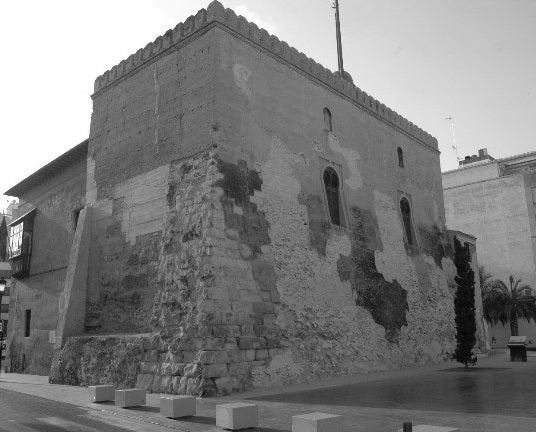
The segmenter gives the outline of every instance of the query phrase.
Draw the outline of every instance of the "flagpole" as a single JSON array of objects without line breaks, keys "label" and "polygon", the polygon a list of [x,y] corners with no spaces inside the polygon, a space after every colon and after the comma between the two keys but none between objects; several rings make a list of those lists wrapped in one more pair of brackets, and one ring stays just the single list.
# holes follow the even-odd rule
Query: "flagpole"
[{"label": "flagpole", "polygon": [[340,24],[339,9],[339,4],[338,0],[335,0],[334,9],[335,7],[336,29],[337,48],[338,58],[338,66],[340,75],[343,79],[344,77],[343,57],[342,52],[342,44]]}]

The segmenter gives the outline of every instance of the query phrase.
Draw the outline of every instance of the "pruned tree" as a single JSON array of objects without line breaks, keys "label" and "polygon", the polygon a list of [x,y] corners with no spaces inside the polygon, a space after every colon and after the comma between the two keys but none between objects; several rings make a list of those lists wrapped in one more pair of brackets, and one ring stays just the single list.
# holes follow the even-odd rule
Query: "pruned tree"
[{"label": "pruned tree", "polygon": [[518,319],[523,318],[530,322],[532,320],[536,321],[536,298],[530,286],[522,284],[522,280],[510,275],[508,287],[502,280],[495,278],[490,279],[485,283],[483,293],[483,302],[484,316],[488,322],[495,326],[500,321],[504,326],[509,322],[512,336],[517,336],[519,332]]},{"label": "pruned tree", "polygon": [[470,363],[475,365],[477,358],[472,351],[476,341],[475,299],[474,272],[471,267],[471,257],[468,245],[463,246],[457,238],[454,239],[455,253],[454,259],[457,272],[455,279],[457,285],[457,289],[454,301],[455,311],[456,335],[456,349],[454,353],[454,358],[457,362],[463,363],[466,369]]}]

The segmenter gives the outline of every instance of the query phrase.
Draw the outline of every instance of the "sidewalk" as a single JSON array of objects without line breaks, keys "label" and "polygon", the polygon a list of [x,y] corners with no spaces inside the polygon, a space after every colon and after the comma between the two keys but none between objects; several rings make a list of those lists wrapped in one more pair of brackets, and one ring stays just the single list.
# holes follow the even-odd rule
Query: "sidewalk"
[{"label": "sidewalk", "polygon": [[29,394],[51,400],[72,404],[88,410],[88,415],[111,424],[128,428],[133,421],[146,426],[131,430],[211,432],[221,431],[215,424],[215,405],[235,401],[244,401],[259,404],[259,432],[276,432],[291,431],[291,416],[311,412],[323,412],[343,415],[346,432],[380,432],[397,431],[405,421],[412,421],[414,425],[421,424],[458,427],[462,432],[497,432],[507,430],[522,432],[536,431],[536,410],[530,409],[536,397],[536,358],[529,358],[527,363],[511,363],[503,354],[479,360],[481,371],[465,372],[452,371],[457,365],[453,363],[406,370],[333,378],[311,384],[244,393],[220,398],[198,399],[196,417],[180,420],[167,419],[159,416],[159,394],[147,394],[147,406],[127,410],[115,407],[113,403],[101,404],[90,403],[86,388],[48,384],[48,377],[16,374],[0,374],[0,388]]}]

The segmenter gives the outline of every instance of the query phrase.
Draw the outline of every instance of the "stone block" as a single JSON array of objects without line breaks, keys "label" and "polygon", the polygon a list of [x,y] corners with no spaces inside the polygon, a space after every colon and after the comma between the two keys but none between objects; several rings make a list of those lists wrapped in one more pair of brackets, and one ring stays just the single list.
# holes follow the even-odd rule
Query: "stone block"
[{"label": "stone block", "polygon": [[154,375],[152,374],[138,374],[137,378],[136,387],[142,389],[151,390],[153,385]]},{"label": "stone block", "polygon": [[258,427],[258,406],[254,404],[244,403],[237,402],[239,403],[233,403],[216,406],[216,425],[225,429],[236,430],[255,427]]},{"label": "stone block", "polygon": [[[412,428],[413,432],[459,432],[460,430],[459,428],[445,427],[441,426],[425,425],[417,425]],[[403,429],[399,429],[399,432],[403,432]]]},{"label": "stone block", "polygon": [[178,418],[192,416],[196,416],[196,398],[191,396],[180,395],[178,396],[168,396],[160,397],[160,412],[162,416],[170,418]]},{"label": "stone block", "polygon": [[124,408],[133,407],[143,405],[145,405],[146,401],[146,390],[142,389],[126,389],[122,390],[115,390],[115,405]]},{"label": "stone block", "polygon": [[113,401],[115,398],[115,386],[111,385],[98,385],[96,386],[89,386],[88,389],[90,394],[90,398],[92,402],[97,402]]},{"label": "stone block", "polygon": [[204,375],[205,377],[210,378],[215,378],[225,376],[227,376],[228,372],[228,369],[227,364],[211,364],[205,366]]},{"label": "stone block", "polygon": [[308,413],[310,414],[297,415],[292,417],[292,432],[340,432],[342,429],[342,416],[323,413]]}]

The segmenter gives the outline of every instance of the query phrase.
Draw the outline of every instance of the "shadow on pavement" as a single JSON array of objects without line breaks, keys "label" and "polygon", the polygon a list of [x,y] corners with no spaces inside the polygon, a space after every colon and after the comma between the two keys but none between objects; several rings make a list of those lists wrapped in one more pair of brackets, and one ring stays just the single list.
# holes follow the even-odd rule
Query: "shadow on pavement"
[{"label": "shadow on pavement", "polygon": [[159,407],[145,406],[136,406],[138,407],[126,408],[129,409],[130,411],[134,411],[151,412],[158,413],[160,412],[160,408]]},{"label": "shadow on pavement", "polygon": [[212,417],[202,416],[195,416],[191,417],[184,417],[176,420],[180,420],[182,422],[192,423],[196,423],[210,425],[216,425],[216,419]]}]

